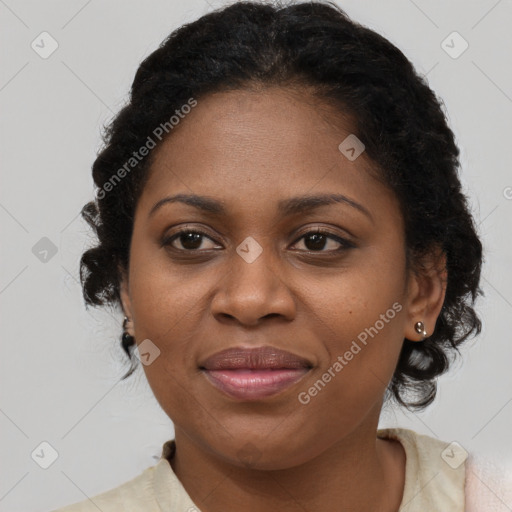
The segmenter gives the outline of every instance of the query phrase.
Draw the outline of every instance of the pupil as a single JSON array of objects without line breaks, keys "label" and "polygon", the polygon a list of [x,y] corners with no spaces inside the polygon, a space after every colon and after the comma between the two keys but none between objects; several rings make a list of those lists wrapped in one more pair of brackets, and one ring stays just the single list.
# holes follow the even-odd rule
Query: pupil
[{"label": "pupil", "polygon": [[[318,249],[323,249],[325,245],[325,235],[319,234],[313,234],[306,237],[305,242],[306,247],[311,250]],[[313,242],[312,246],[306,241],[310,240],[314,241]]]},{"label": "pupil", "polygon": [[[188,233],[186,234],[182,234],[180,238],[181,238],[181,242],[183,246],[184,247],[188,249],[197,249],[201,244],[201,239],[202,235],[197,233]],[[188,245],[188,247],[187,244],[191,244],[192,246]]]}]

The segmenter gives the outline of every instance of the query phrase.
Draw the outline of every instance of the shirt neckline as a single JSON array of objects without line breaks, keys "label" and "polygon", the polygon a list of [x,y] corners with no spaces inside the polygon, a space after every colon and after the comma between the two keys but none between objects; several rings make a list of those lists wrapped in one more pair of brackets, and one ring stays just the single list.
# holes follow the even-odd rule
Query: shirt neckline
[{"label": "shirt neckline", "polygon": [[[412,512],[427,508],[438,507],[446,509],[448,504],[452,506],[449,510],[455,512],[464,512],[464,496],[465,464],[451,469],[441,457],[443,451],[449,444],[404,428],[385,428],[377,430],[377,438],[384,439],[392,439],[400,442],[405,452],[406,459],[404,487],[400,507],[400,512]],[[172,469],[171,460],[175,454],[176,446],[175,439],[164,442],[161,458],[154,468],[153,481],[153,489],[155,498],[162,512],[169,512],[182,509],[200,510],[192,500]]]}]

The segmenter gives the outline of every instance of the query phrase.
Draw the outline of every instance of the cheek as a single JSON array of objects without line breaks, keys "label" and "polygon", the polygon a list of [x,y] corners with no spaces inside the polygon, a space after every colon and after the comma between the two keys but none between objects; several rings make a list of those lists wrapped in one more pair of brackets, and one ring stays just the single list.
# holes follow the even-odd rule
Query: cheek
[{"label": "cheek", "polygon": [[189,268],[172,267],[166,258],[164,249],[145,250],[141,249],[134,252],[131,263],[130,288],[133,313],[137,339],[149,338],[158,343],[165,344],[162,349],[168,350],[173,340],[186,342],[185,338],[190,335],[190,325],[196,322],[204,306],[204,302],[210,282],[204,274],[198,271],[194,272]]},{"label": "cheek", "polygon": [[[334,431],[350,432],[373,411],[380,410],[380,403],[396,366],[402,343],[400,326],[401,318],[399,302],[375,310],[377,314],[373,315],[373,311],[365,315],[347,312],[345,316],[346,322],[341,315],[336,325],[331,324],[330,328],[340,334],[325,339],[324,345],[327,355],[311,377],[299,391],[298,400],[303,408],[304,423],[316,423],[315,429],[328,430],[326,424]],[[375,316],[375,320],[367,321],[371,316]]]},{"label": "cheek", "polygon": [[141,250],[138,255],[134,254],[130,280],[131,299],[135,330],[135,337],[138,344],[151,342],[149,348],[159,355],[148,365],[142,365],[147,378],[156,398],[166,411],[179,410],[187,410],[191,398],[186,391],[187,383],[195,369],[194,348],[200,338],[201,315],[204,314],[205,280],[188,280],[176,272],[170,272],[166,266],[161,264],[152,265],[150,257],[145,258]]},{"label": "cheek", "polygon": [[391,335],[393,323],[396,331],[405,300],[405,261],[400,261],[400,255],[396,254],[387,261],[383,258],[372,258],[369,250],[340,272],[332,273],[323,279],[313,278],[303,284],[304,292],[301,292],[301,299],[305,304],[305,312],[311,312],[324,325],[330,327],[335,340],[338,334],[342,339],[354,338],[378,322],[377,328],[384,335]]},{"label": "cheek", "polygon": [[315,389],[307,390],[305,399],[318,402],[343,403],[362,412],[380,398],[394,372],[403,341],[404,309],[404,279],[399,258],[396,265],[361,265],[357,271],[353,269],[338,278],[322,283],[317,294],[309,294],[305,311],[311,314],[309,322],[316,323],[322,355],[314,380]]}]

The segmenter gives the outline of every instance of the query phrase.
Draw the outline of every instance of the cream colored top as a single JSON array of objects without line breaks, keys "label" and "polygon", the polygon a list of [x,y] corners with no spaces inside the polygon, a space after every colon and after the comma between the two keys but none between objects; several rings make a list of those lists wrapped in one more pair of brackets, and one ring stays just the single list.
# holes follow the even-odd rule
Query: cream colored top
[{"label": "cream colored top", "polygon": [[[390,438],[398,440],[403,446],[406,454],[405,483],[400,512],[465,512],[465,496],[466,452],[456,445],[418,434],[412,430],[396,428],[378,430],[377,434],[378,438]],[[118,487],[95,496],[90,499],[51,512],[143,512],[200,512],[199,506],[195,505],[177,477],[167,459],[172,457],[175,449],[174,439],[164,443],[161,458],[157,464],[146,469],[139,475]]]}]

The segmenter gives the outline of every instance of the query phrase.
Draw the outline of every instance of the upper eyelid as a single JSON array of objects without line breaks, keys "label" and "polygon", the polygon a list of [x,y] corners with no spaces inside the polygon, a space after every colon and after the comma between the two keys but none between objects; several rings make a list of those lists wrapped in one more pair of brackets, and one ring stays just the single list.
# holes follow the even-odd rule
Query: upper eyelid
[{"label": "upper eyelid", "polygon": [[[326,233],[332,236],[337,236],[341,238],[347,237],[356,240],[360,238],[348,229],[340,226],[332,225],[315,225],[313,226],[308,226],[305,228],[298,228],[293,230],[291,236],[303,236],[309,233],[318,231],[322,233]],[[227,239],[227,235],[222,233],[214,234],[209,234],[210,228],[208,227],[204,227],[200,222],[198,226],[196,223],[185,223],[169,227],[164,231],[167,232],[177,227],[177,231],[173,232],[172,236],[184,231],[187,232],[191,231],[199,232],[212,239],[218,238]],[[334,233],[330,230],[337,230],[343,233]]]}]

